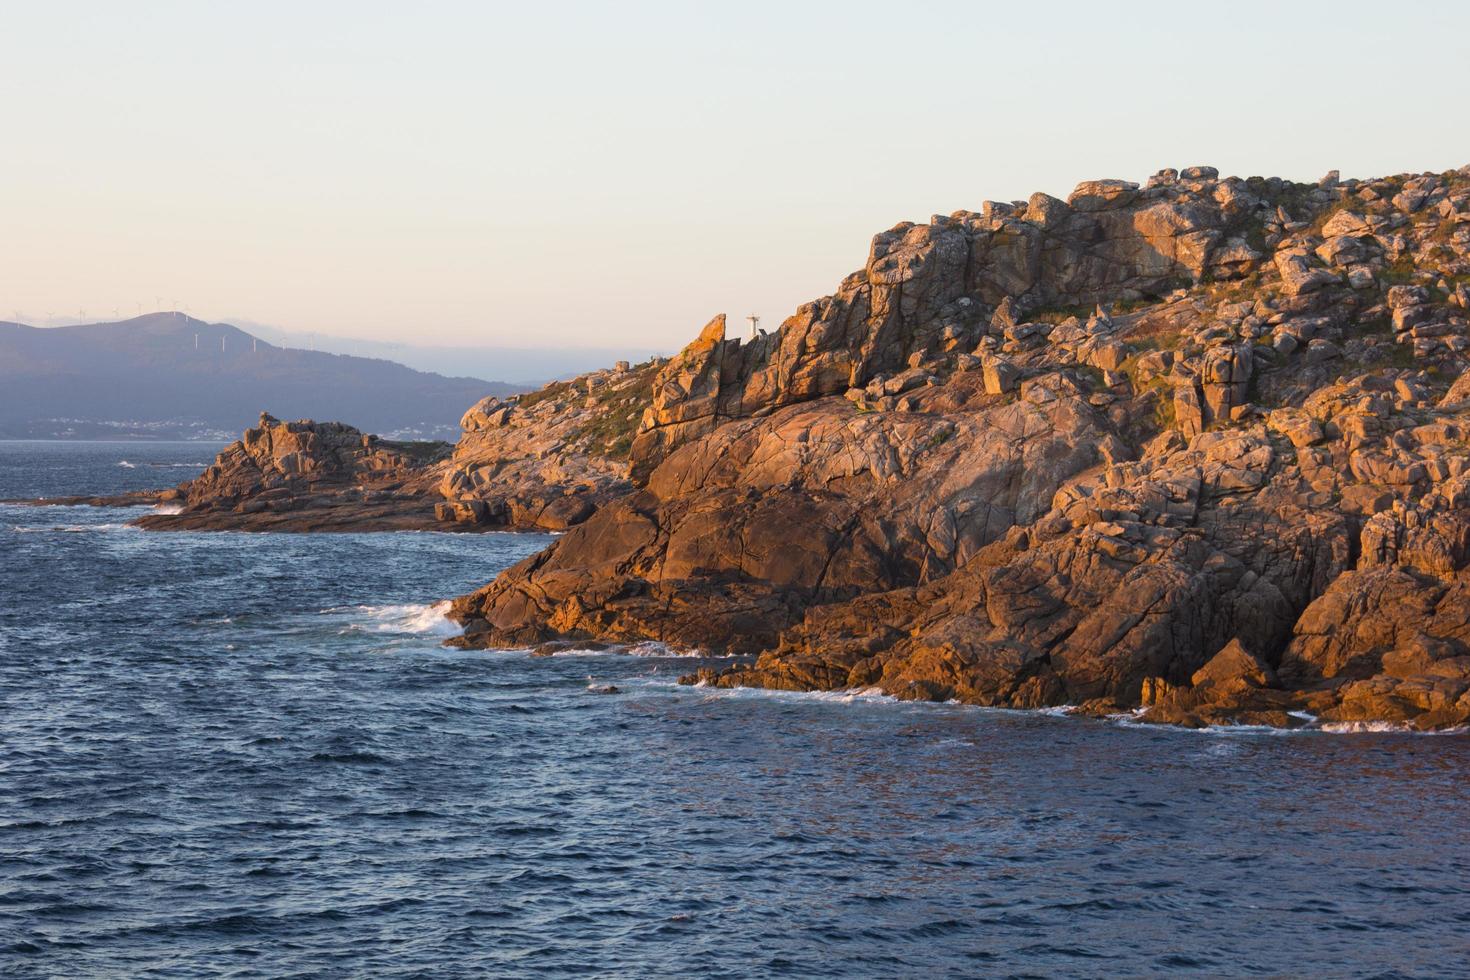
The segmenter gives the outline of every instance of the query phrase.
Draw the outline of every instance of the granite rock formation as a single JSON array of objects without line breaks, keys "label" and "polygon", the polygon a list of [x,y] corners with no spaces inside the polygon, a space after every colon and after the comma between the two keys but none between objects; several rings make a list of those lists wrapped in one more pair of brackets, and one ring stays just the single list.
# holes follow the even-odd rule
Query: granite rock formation
[{"label": "granite rock formation", "polygon": [[636,367],[623,364],[502,400],[488,396],[464,414],[458,444],[390,442],[340,423],[284,422],[262,413],[260,425],[226,448],[204,473],[169,492],[97,500],[103,504],[165,503],[179,512],[146,515],[135,522],[146,529],[303,531],[438,530],[470,531],[495,529],[564,530],[582,522],[605,503],[630,491],[626,460],[639,419],[650,402],[652,381],[663,362],[652,360]]},{"label": "granite rock formation", "polygon": [[636,427],[651,399],[651,385],[663,362],[654,359],[634,367],[625,363],[504,400],[489,397],[474,405],[461,420],[462,435],[436,486],[444,501],[437,506],[440,519],[472,527],[507,526],[562,530],[584,521],[600,506],[631,491],[626,462]]},{"label": "granite rock formation", "polygon": [[522,646],[558,640],[658,641],[746,658],[689,682],[798,689],[879,688],[898,697],[1020,707],[1063,705],[1183,724],[1389,721],[1437,729],[1470,723],[1470,375],[1470,171],[1299,184],[1272,178],[1222,178],[1209,167],[1162,171],[1143,186],[1115,180],[1085,182],[1065,201],[1045,195],[898,226],[875,237],[866,266],[753,342],[726,339],[722,317],[658,372],[630,454],[631,493],[609,501],[550,547],[454,605],[467,646]]},{"label": "granite rock formation", "polygon": [[179,512],[150,514],[136,520],[137,525],[152,530],[204,530],[339,531],[423,529],[437,526],[428,475],[433,465],[450,455],[448,443],[390,442],[340,423],[282,422],[263,412],[258,427],[248,429],[240,440],[228,446],[202,474],[159,496],[160,502],[176,504]]}]

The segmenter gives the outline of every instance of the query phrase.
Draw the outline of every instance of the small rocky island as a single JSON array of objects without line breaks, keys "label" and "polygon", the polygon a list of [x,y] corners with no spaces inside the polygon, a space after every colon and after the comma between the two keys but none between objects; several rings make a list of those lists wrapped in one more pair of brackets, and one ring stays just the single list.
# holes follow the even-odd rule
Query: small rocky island
[{"label": "small rocky island", "polygon": [[678,357],[604,371],[469,409],[458,445],[387,443],[345,425],[263,419],[200,477],[167,494],[180,512],[142,517],[143,527],[268,530],[541,529],[567,533],[452,607],[465,632],[451,643],[478,648],[655,641],[741,659],[685,678],[686,683],[807,690],[875,688],[897,697],[1023,708],[1058,706],[1174,724],[1390,723],[1437,730],[1470,724],[1470,204],[1470,169],[1368,180],[1223,179],[1210,167],[1160,171],[1143,186],[1117,179],[1083,182],[1065,201],[1045,194],[897,226],[874,237],[867,262],[831,295],[802,306],[773,333],[733,340],[717,316]]}]

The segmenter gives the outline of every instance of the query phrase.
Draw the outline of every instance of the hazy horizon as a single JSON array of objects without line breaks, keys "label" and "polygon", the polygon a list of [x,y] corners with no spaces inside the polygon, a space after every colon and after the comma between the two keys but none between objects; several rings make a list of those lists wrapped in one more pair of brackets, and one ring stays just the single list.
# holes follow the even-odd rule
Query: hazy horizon
[{"label": "hazy horizon", "polygon": [[[1439,100],[1407,97],[1401,84],[1364,84],[1361,62],[1432,92],[1466,91],[1470,76],[1465,7],[1409,3],[1391,20],[1364,3],[1282,9],[1263,4],[1204,9],[1139,3],[1104,17],[1079,4],[1046,4],[1002,13],[946,2],[893,11],[855,3],[691,11],[670,3],[557,8],[446,3],[411,9],[335,3],[238,8],[80,3],[12,9],[0,46],[7,156],[0,202],[7,216],[0,315],[30,322],[110,319],[176,307],[207,321],[281,323],[291,332],[423,345],[678,349],[715,313],[759,313],[770,326],[862,265],[870,235],[895,223],[1044,190],[1062,196],[1087,177],[1142,179],[1159,167],[1210,164],[1228,173],[1313,180],[1331,168],[1353,176],[1461,166],[1470,154]],[[1391,119],[1392,138],[1363,140],[1366,127]],[[1441,56],[1422,57],[1428,29]]]},{"label": "hazy horizon", "polygon": [[[313,332],[298,332],[236,316],[198,323],[230,326],[278,347],[391,361],[417,370],[439,374],[449,378],[468,377],[486,381],[534,386],[613,366],[617,361],[642,362],[653,356],[668,356],[673,350],[634,346],[550,345],[474,343],[460,345],[382,340]],[[158,316],[185,315],[175,311],[156,311],[98,318],[56,317],[49,323],[38,323],[18,317],[0,317],[0,321],[43,330],[148,321]]]}]

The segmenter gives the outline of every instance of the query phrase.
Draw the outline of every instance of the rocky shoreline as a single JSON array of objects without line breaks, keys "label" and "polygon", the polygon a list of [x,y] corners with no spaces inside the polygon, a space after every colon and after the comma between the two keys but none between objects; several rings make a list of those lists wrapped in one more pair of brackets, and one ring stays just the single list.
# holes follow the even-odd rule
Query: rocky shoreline
[{"label": "rocky shoreline", "polygon": [[556,530],[564,536],[451,606],[462,648],[514,648],[654,642],[741,659],[685,677],[685,683],[811,691],[876,689],[896,698],[1019,708],[1057,708],[1185,726],[1387,723],[1431,731],[1470,723],[1470,169],[1367,180],[1233,178],[1195,167],[1160,171],[1143,186],[1115,179],[1083,182],[1065,201],[1045,194],[897,226],[874,237],[866,265],[768,334],[733,340],[719,315],[676,358],[602,371],[468,410],[458,444],[388,443],[340,423],[261,421],[199,477],[153,499],[180,507],[136,521],[147,529],[334,530]]},{"label": "rocky shoreline", "polygon": [[895,697],[1026,708],[1064,705],[1182,725],[1389,722],[1432,730],[1470,722],[1470,377],[1460,381],[1470,344],[1470,170],[1363,181],[1223,178],[1201,167],[1160,172],[1144,186],[1113,180],[1082,183],[1066,201],[1044,195],[899,226],[875,237],[866,266],[765,337],[727,340],[722,317],[660,372],[629,457],[633,490],[452,608],[469,647],[532,646],[554,640],[656,641],[755,658],[687,681],[800,690],[879,689]]}]

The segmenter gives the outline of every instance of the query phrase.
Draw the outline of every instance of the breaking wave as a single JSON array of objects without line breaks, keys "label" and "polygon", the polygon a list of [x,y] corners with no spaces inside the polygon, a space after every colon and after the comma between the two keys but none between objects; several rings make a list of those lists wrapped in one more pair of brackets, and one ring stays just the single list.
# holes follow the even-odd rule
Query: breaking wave
[{"label": "breaking wave", "polygon": [[938,707],[945,705],[937,702],[902,701],[876,687],[827,691],[792,691],[752,687],[714,687],[702,681],[689,686],[688,689],[701,691],[716,697],[749,698],[850,704],[854,703],[877,704],[911,704]]},{"label": "breaking wave", "polygon": [[450,604],[447,600],[434,603],[408,604],[363,605],[325,609],[324,613],[351,613],[356,618],[341,631],[345,633],[361,631],[394,634],[446,636],[456,636],[462,632],[462,627],[448,618]]},{"label": "breaking wave", "polygon": [[1456,735],[1470,733],[1470,727],[1462,726],[1437,730],[1421,730],[1404,723],[1384,721],[1350,721],[1348,722],[1331,722],[1323,723],[1318,730],[1330,734],[1385,734],[1444,735]]}]

